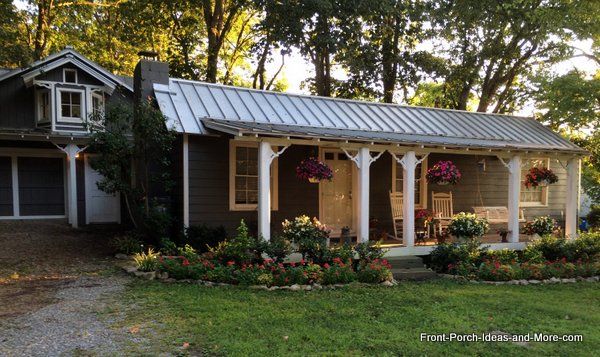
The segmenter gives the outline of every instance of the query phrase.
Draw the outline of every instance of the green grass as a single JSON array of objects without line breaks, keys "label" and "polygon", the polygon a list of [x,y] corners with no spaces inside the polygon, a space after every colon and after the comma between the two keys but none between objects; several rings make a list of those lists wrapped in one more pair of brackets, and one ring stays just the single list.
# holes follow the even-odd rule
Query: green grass
[{"label": "green grass", "polygon": [[[481,355],[591,355],[600,350],[600,284],[586,283],[538,286],[489,286],[439,280],[422,283],[403,283],[393,288],[356,286],[338,290],[303,292],[275,291],[256,291],[234,287],[209,288],[195,285],[134,282],[126,292],[124,302],[134,308],[129,310],[122,327],[140,326],[139,335],[148,342],[131,346],[139,353],[178,352],[184,342],[190,342],[190,353],[202,352],[211,355],[450,355],[466,353]],[[514,334],[539,332],[557,334],[583,334],[584,342],[532,342],[525,347],[510,343],[442,343],[420,342],[420,332],[437,333],[483,333],[497,330]]]}]

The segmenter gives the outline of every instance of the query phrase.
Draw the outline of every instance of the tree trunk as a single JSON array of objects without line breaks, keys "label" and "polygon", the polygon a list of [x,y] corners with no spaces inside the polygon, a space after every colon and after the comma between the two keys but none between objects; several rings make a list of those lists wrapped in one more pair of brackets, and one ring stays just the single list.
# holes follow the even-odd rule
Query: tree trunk
[{"label": "tree trunk", "polygon": [[38,2],[38,11],[36,29],[34,40],[33,59],[36,61],[44,57],[47,45],[50,22],[51,11],[54,6],[54,0],[43,0]]},{"label": "tree trunk", "polygon": [[[317,95],[321,96],[330,97],[332,92],[331,73],[330,52],[327,44],[320,44],[315,50],[315,54],[313,57],[313,63],[315,71],[315,86]],[[329,28],[327,19],[320,15],[317,24],[317,33],[324,38],[329,38]]]},{"label": "tree trunk", "polygon": [[393,103],[393,101],[397,79],[398,59],[398,48],[400,31],[399,26],[399,20],[396,15],[395,17],[386,19],[384,26],[387,27],[382,31],[386,34],[384,37],[382,47],[382,67],[383,71],[382,75],[383,95],[383,101],[386,103]]}]

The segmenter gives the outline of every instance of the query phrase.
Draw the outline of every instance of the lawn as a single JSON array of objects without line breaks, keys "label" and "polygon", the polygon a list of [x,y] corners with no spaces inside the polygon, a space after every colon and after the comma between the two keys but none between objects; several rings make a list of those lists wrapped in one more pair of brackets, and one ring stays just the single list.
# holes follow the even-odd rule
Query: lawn
[{"label": "lawn", "polygon": [[[119,325],[138,335],[145,342],[130,346],[134,353],[149,353],[186,351],[191,354],[232,355],[434,355],[465,353],[483,355],[521,355],[525,354],[572,355],[591,355],[600,350],[600,284],[594,283],[536,286],[492,286],[438,280],[421,283],[406,282],[392,288],[355,286],[338,290],[303,292],[278,291],[274,292],[258,291],[235,287],[210,288],[194,285],[136,281],[130,286],[122,301],[128,308],[125,319]],[[542,332],[552,334],[583,334],[583,342],[531,342],[525,347],[508,342],[498,343],[420,342],[420,333],[481,333],[499,331],[517,334]]]}]

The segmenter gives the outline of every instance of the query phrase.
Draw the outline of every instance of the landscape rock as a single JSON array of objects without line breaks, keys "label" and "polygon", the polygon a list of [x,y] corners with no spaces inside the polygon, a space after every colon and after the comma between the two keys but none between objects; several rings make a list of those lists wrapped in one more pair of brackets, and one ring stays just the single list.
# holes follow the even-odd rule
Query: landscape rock
[{"label": "landscape rock", "polygon": [[541,282],[542,281],[538,280],[532,279],[534,280],[529,280],[529,283],[532,284],[540,284]]},{"label": "landscape rock", "polygon": [[394,283],[393,282],[388,280],[389,281],[385,281],[380,284],[380,285],[388,287],[394,286]]},{"label": "landscape rock", "polygon": [[134,274],[136,277],[140,277],[149,280],[154,280],[156,277],[156,272],[152,271],[153,272],[149,272],[135,271]]},{"label": "landscape rock", "polygon": [[301,286],[297,284],[295,284],[291,286],[290,285],[289,290],[293,291],[297,291],[302,290]]},{"label": "landscape rock", "polygon": [[127,255],[122,253],[117,253],[115,256],[116,259],[127,260],[131,258]]},{"label": "landscape rock", "polygon": [[313,290],[319,290],[323,289],[323,286],[319,284],[313,284]]},{"label": "landscape rock", "polygon": [[574,278],[566,278],[561,280],[563,284],[564,283],[575,283],[576,281],[576,279]]},{"label": "landscape rock", "polygon": [[269,287],[265,285],[253,285],[248,287],[250,288],[248,289],[259,290],[269,290]]}]

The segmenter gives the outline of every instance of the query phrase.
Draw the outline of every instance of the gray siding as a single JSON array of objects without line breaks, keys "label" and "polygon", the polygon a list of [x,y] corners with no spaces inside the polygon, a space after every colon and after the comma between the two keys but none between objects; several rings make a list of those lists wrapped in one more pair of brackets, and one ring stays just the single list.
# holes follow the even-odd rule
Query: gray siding
[{"label": "gray siding", "polygon": [[[229,211],[229,170],[228,155],[229,147],[228,138],[190,136],[190,224],[205,223],[212,226],[224,225],[230,234],[234,232],[241,219],[246,220],[252,228],[256,227],[257,211]],[[460,183],[454,186],[428,185],[427,192],[428,207],[431,207],[431,192],[453,192],[455,213],[462,211],[472,211],[472,206],[507,206],[508,194],[508,171],[496,157],[431,154],[428,161],[430,167],[440,160],[452,160],[461,170],[463,177]],[[275,233],[280,230],[282,220],[304,214],[317,217],[319,213],[318,185],[302,182],[295,177],[295,168],[302,159],[316,155],[316,147],[302,146],[292,146],[279,157],[279,211],[272,211],[272,229]],[[380,229],[392,232],[389,192],[392,186],[392,156],[385,152],[371,167],[370,208],[370,217],[378,220]],[[564,213],[566,171],[554,160],[550,167],[559,175],[559,183],[549,187],[548,206],[524,208],[527,219],[542,215],[550,215],[562,222]],[[486,172],[479,172],[477,161],[486,158]],[[177,193],[177,206],[181,205],[181,193]]]},{"label": "gray siding", "polygon": [[12,161],[10,157],[0,157],[0,216],[10,216],[13,214],[12,195],[12,171],[11,164],[12,166]]},{"label": "gray siding", "polygon": [[59,158],[18,157],[19,193],[20,212],[22,216],[43,215],[61,215],[65,214],[65,202],[64,179],[63,159]]}]

